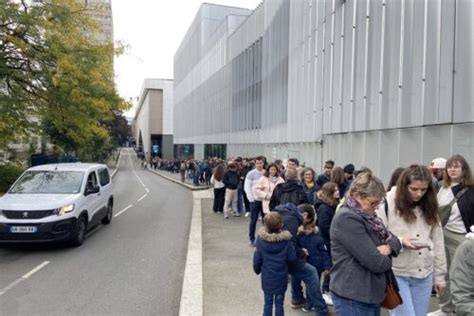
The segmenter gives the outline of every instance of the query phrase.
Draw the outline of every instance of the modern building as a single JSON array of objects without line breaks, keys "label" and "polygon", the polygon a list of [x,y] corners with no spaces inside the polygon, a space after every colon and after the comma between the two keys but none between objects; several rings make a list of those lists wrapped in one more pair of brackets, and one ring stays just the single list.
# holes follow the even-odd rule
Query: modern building
[{"label": "modern building", "polygon": [[99,29],[94,34],[97,40],[102,43],[113,43],[114,39],[113,34],[113,22],[112,7],[111,0],[76,0],[79,2],[83,2],[87,8],[90,16],[97,24]]},{"label": "modern building", "polygon": [[213,148],[228,157],[264,154],[270,159],[295,157],[319,170],[325,159],[334,159],[339,166],[351,162],[357,166],[367,166],[386,180],[396,167],[417,163],[427,164],[434,158],[460,153],[474,164],[474,40],[472,29],[474,18],[474,2],[469,0],[446,1],[334,0],[329,1],[317,0],[296,1],[284,0],[266,0],[251,12],[212,4],[203,4],[176,53],[174,66],[175,116],[174,141],[177,147],[193,146],[196,159],[214,155]]},{"label": "modern building", "polygon": [[135,116],[132,125],[133,136],[136,140],[137,150],[143,153],[148,158],[155,156],[166,159],[172,159],[174,154],[173,149],[173,80],[163,79],[145,79],[141,91]]}]

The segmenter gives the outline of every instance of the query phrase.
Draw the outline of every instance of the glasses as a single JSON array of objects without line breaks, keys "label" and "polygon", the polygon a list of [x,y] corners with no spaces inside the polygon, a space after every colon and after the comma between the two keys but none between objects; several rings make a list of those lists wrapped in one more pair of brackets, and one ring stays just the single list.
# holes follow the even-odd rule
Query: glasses
[{"label": "glasses", "polygon": [[370,200],[369,198],[365,198],[365,199],[369,204],[370,208],[376,208],[380,205],[385,203],[385,199],[384,198],[375,200]]}]

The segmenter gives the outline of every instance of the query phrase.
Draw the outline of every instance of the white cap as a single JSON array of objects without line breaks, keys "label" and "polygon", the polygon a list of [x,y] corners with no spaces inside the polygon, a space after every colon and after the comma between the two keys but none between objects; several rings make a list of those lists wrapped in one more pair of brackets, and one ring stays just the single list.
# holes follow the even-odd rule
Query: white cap
[{"label": "white cap", "polygon": [[432,160],[429,166],[430,169],[444,169],[446,166],[446,162],[447,160],[443,158],[436,158]]}]

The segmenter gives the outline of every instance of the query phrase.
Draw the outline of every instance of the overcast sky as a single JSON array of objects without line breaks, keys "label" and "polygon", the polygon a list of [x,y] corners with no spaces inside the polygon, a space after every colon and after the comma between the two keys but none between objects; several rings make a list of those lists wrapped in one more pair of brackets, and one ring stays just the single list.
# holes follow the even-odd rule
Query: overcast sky
[{"label": "overcast sky", "polygon": [[[203,1],[199,0],[112,0],[112,5],[115,41],[120,40],[130,46],[125,54],[115,60],[115,73],[117,87],[121,96],[127,100],[132,99],[135,106],[144,78],[156,78],[173,79],[173,61],[174,55],[187,30],[198,11]],[[263,0],[216,0],[207,2],[253,9]],[[133,116],[133,110],[126,113],[127,116]]]}]

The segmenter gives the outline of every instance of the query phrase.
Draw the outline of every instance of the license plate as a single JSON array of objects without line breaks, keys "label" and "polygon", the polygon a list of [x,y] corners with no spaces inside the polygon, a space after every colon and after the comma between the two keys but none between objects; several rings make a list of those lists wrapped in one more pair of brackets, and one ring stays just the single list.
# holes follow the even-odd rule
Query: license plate
[{"label": "license plate", "polygon": [[34,233],[37,231],[37,227],[33,226],[14,226],[10,227],[10,232],[13,233]]}]

